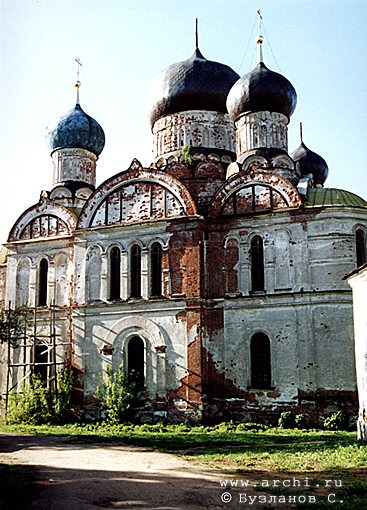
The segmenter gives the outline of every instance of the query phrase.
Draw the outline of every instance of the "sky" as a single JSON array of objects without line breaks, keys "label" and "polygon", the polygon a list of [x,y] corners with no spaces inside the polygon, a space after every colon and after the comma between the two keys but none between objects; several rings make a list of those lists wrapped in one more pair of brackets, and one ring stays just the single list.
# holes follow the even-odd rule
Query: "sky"
[{"label": "sky", "polygon": [[367,199],[366,133],[367,117],[367,0],[49,0],[0,0],[0,243],[6,242],[9,230],[25,209],[38,202],[41,190],[52,188],[52,164],[46,140],[47,129],[55,126],[59,118],[75,106],[77,70],[76,57],[82,62],[80,96],[82,109],[100,123],[106,134],[106,145],[97,163],[97,186],[113,175],[128,168],[135,157],[145,166],[150,165],[152,140],[147,111],[147,95],[150,83],[159,72],[171,64],[190,57],[195,48],[195,18],[199,18],[199,47],[205,57],[228,65],[242,76],[256,66],[257,9],[261,9],[265,41],[263,45],[264,61],[269,68],[281,73],[289,79],[297,91],[298,103],[289,125],[289,152],[299,145],[299,122],[303,123],[303,140],[309,148],[323,156],[330,169],[325,186],[349,190]]}]

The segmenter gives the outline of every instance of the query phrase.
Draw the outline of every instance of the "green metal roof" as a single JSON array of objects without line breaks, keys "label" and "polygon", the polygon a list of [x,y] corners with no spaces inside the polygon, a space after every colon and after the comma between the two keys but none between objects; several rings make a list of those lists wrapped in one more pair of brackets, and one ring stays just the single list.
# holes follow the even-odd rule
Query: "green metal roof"
[{"label": "green metal roof", "polygon": [[352,207],[367,208],[367,202],[357,195],[351,192],[334,188],[314,188],[309,190],[305,204],[305,208],[320,207]]}]

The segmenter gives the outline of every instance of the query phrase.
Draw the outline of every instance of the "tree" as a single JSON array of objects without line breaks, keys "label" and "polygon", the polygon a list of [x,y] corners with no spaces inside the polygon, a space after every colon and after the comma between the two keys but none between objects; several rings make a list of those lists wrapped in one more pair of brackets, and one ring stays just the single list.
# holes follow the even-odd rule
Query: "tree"
[{"label": "tree", "polygon": [[18,341],[23,337],[25,329],[29,319],[30,314],[29,310],[26,306],[16,307],[13,311],[9,306],[9,309],[7,310],[2,307],[0,309],[0,344],[9,343],[13,347],[18,347]]}]

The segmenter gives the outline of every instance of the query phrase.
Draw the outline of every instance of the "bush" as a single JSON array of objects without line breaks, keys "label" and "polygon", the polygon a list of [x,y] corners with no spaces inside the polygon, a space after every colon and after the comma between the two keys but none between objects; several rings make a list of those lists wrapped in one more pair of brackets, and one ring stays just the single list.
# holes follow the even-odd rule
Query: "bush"
[{"label": "bush", "polygon": [[299,429],[304,429],[308,427],[308,419],[307,415],[303,413],[298,413],[300,414],[296,414],[295,419],[295,427]]},{"label": "bush", "polygon": [[134,379],[133,374],[128,377],[121,366],[116,372],[112,371],[110,367],[106,368],[105,377],[101,376],[102,386],[97,389],[97,395],[101,400],[102,408],[105,413],[107,420],[112,423],[120,423],[132,419],[134,415],[134,409],[140,405],[141,401],[141,394],[138,390],[136,381]]},{"label": "bush", "polygon": [[53,394],[52,411],[52,423],[57,424],[61,424],[68,423],[73,418],[72,409],[73,376],[72,368],[66,367],[58,374],[57,381],[57,394]]},{"label": "bush", "polygon": [[21,423],[34,425],[51,424],[60,424],[67,423],[71,417],[71,403],[73,384],[73,378],[71,369],[66,367],[57,374],[57,393],[53,393],[50,388],[46,387],[39,375],[32,375],[28,384],[23,385],[20,392],[12,392],[9,394],[8,407],[6,418],[7,423]]},{"label": "bush", "polygon": [[278,427],[285,429],[291,429],[295,428],[302,429],[308,427],[308,419],[306,414],[301,413],[295,414],[291,411],[285,411],[287,412],[282,412],[278,420]]},{"label": "bush", "polygon": [[8,403],[8,408],[6,418],[8,423],[22,423],[36,425],[50,423],[50,415],[49,406],[50,394],[49,389],[44,386],[40,376],[32,374],[29,385],[23,385],[21,391],[10,393]]},{"label": "bush", "polygon": [[278,421],[278,427],[285,429],[288,429],[295,428],[295,417],[293,412],[289,411],[286,411],[281,413],[279,418]]},{"label": "bush", "polygon": [[348,430],[349,426],[349,422],[347,414],[343,411],[339,411],[332,414],[326,418],[323,425],[326,430],[337,431],[344,430]]}]

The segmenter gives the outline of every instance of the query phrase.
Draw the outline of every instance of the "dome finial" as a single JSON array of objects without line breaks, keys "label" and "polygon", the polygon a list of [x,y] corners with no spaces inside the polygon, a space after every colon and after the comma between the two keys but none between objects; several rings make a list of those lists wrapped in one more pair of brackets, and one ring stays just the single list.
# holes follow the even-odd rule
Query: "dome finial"
[{"label": "dome finial", "polygon": [[259,26],[258,30],[259,34],[256,41],[258,45],[258,63],[264,62],[263,61],[263,59],[262,44],[265,38],[261,35],[262,31],[262,17],[260,9],[257,10],[258,18],[258,26]]},{"label": "dome finial", "polygon": [[300,122],[300,139],[302,145],[303,142],[303,129],[302,122]]},{"label": "dome finial", "polygon": [[82,65],[80,61],[80,58],[75,58],[75,60],[77,63],[77,80],[75,84],[76,90],[77,88],[76,104],[80,104],[79,90],[81,85],[79,78],[80,78],[80,68]]}]

